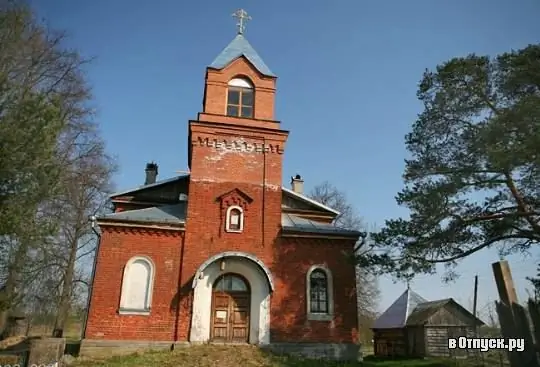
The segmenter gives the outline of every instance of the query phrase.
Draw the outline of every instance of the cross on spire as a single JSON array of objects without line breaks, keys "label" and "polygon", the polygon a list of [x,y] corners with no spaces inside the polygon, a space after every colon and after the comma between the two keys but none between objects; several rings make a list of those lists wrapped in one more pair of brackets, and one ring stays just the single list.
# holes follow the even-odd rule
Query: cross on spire
[{"label": "cross on spire", "polygon": [[239,9],[233,13],[232,16],[238,19],[237,25],[238,29],[238,34],[242,34],[244,33],[247,21],[251,20],[252,19],[244,9]]}]

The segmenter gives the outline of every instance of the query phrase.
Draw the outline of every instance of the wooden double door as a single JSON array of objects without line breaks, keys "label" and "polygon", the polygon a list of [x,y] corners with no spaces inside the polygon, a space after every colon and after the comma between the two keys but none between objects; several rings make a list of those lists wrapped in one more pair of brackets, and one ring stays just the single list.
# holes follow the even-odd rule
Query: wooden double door
[{"label": "wooden double door", "polygon": [[247,281],[239,275],[233,274],[225,274],[217,280],[213,288],[212,301],[211,332],[211,337],[212,341],[229,343],[247,343],[249,340],[249,331],[250,309],[251,293]]}]

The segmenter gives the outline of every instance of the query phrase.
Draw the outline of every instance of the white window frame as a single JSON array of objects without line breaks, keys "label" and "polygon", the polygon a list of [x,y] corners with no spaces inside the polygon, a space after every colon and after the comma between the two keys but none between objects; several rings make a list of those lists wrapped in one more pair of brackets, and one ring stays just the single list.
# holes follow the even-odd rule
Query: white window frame
[{"label": "white window frame", "polygon": [[[123,275],[120,301],[119,314],[126,315],[150,315],[152,299],[155,274],[155,266],[152,260],[146,256],[134,256],[125,264]],[[145,302],[145,307],[142,309],[136,309],[130,308],[127,304],[126,305],[130,289],[129,288],[129,274],[131,266],[138,261],[143,261],[149,266],[150,272],[147,286],[148,288],[148,293]]]},{"label": "white window frame", "polygon": [[[307,316],[308,320],[313,321],[332,321],[334,318],[334,298],[333,281],[332,274],[329,268],[325,265],[321,264],[317,264],[310,267],[306,275],[306,296]],[[311,312],[311,283],[310,281],[311,275],[315,270],[319,270],[323,271],[326,275],[327,279],[327,291],[328,313],[315,313]]]},{"label": "white window frame", "polygon": [[228,86],[240,88],[250,89],[254,89],[253,85],[249,79],[241,77],[237,77],[232,79],[228,82]]},{"label": "white window frame", "polygon": [[[239,233],[243,232],[244,224],[244,212],[242,207],[238,206],[231,206],[227,208],[226,215],[226,219],[225,228],[226,232],[237,233]],[[230,221],[230,217],[231,211],[237,209],[235,210],[239,210],[240,214],[240,218],[239,229],[231,229],[230,226],[231,225]]]}]

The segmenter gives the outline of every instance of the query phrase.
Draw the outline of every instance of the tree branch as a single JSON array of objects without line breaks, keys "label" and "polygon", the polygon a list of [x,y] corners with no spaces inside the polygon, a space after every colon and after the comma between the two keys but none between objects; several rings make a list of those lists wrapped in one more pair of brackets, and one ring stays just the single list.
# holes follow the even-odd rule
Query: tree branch
[{"label": "tree branch", "polygon": [[434,264],[439,263],[449,263],[462,258],[466,257],[475,253],[497,242],[512,239],[525,239],[520,235],[507,235],[503,236],[500,236],[487,241],[480,245],[466,251],[462,253],[448,258],[442,259],[437,259],[435,260],[431,259],[427,259],[424,257],[420,257],[409,255],[409,257],[418,261],[422,261]]}]

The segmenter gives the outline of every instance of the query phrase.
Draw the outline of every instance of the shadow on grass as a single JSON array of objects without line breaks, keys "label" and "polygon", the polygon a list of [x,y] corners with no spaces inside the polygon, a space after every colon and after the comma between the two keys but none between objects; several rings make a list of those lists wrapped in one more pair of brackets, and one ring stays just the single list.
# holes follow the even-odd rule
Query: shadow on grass
[{"label": "shadow on grass", "polygon": [[414,360],[408,359],[382,359],[371,356],[366,358],[364,362],[350,361],[352,362],[309,359],[281,354],[276,354],[267,350],[263,350],[255,346],[231,346],[203,345],[175,349],[171,352],[156,352],[136,353],[131,355],[114,357],[107,359],[95,359],[81,358],[72,366],[85,367],[146,367],[154,365],[176,367],[206,367],[210,366],[229,367],[362,367],[444,367],[465,366],[451,362],[418,359]]},{"label": "shadow on grass", "polygon": [[362,366],[367,367],[445,367],[464,366],[468,366],[468,365],[456,360],[443,360],[404,358],[388,358],[369,356],[364,359]]}]

